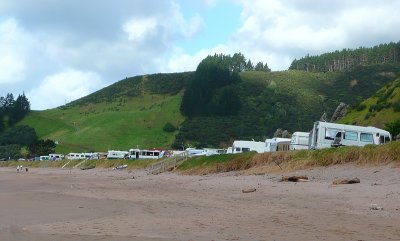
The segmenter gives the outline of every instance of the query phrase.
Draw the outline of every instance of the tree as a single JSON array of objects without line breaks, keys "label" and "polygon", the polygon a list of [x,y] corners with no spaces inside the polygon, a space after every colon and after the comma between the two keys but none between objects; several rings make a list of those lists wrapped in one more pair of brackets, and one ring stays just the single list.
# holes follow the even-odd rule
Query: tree
[{"label": "tree", "polygon": [[0,138],[0,145],[18,144],[19,145],[23,146],[27,146],[31,144],[37,140],[37,135],[34,129],[28,126],[24,125],[18,125],[6,130]]},{"label": "tree", "polygon": [[177,128],[169,122],[168,122],[164,125],[163,130],[163,131],[168,132],[173,132],[177,130]]},{"label": "tree", "polygon": [[24,93],[23,94],[18,96],[18,97],[13,104],[9,109],[8,113],[9,117],[8,121],[10,126],[11,125],[12,125],[23,119],[29,112],[30,110],[30,103]]},{"label": "tree", "polygon": [[55,152],[55,148],[56,146],[54,142],[54,141],[48,139],[46,140],[40,139],[31,144],[28,148],[32,156],[39,156],[48,155]]}]

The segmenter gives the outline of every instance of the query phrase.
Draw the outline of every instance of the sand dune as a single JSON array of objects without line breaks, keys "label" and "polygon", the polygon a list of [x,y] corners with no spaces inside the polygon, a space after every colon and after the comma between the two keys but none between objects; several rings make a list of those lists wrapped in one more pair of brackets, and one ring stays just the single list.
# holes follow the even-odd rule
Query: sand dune
[{"label": "sand dune", "polygon": [[[359,167],[347,165],[305,170],[289,174],[307,175],[311,181],[302,183],[279,182],[281,173],[254,176],[240,175],[233,173],[199,176],[185,176],[169,173],[155,176],[147,175],[142,171],[122,171],[95,169],[90,170],[30,169],[28,173],[18,173],[12,168],[0,168],[0,240],[116,240],[307,240],[400,240],[400,170],[389,166],[369,167]],[[332,181],[338,178],[354,178],[359,177],[362,183],[347,185],[332,185]],[[378,204],[384,210],[370,210],[371,204]],[[242,189],[255,188],[255,192],[243,193]]]}]

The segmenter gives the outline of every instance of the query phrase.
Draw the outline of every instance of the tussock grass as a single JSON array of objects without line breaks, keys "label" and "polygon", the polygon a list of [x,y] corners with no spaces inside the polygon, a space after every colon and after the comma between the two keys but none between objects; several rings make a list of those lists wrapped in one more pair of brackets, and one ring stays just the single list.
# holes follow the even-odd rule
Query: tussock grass
[{"label": "tussock grass", "polygon": [[[158,160],[153,160],[149,159],[145,160],[112,160],[102,159],[100,160],[87,160],[76,168],[86,167],[107,168],[111,168],[116,167],[120,165],[126,164],[128,165],[127,170],[140,169],[144,169],[151,164]],[[62,160],[60,161],[4,161],[0,162],[0,167],[16,167],[17,165],[21,165],[25,167],[42,168],[60,168],[67,164],[65,167],[66,169],[73,168],[78,164],[82,162],[82,160]]]},{"label": "tussock grass", "polygon": [[306,150],[257,154],[253,152],[240,154],[235,154],[219,155],[207,157],[198,157],[190,159],[178,167],[178,171],[184,174],[189,174],[202,175],[212,173],[218,173],[232,171],[242,171],[248,174],[260,174],[269,172],[298,170],[313,167],[336,165],[351,163],[358,165],[383,165],[392,163],[396,166],[400,166],[400,142],[393,142],[387,144],[378,146],[374,145],[368,145],[364,147],[350,147],[332,148],[317,150]]}]

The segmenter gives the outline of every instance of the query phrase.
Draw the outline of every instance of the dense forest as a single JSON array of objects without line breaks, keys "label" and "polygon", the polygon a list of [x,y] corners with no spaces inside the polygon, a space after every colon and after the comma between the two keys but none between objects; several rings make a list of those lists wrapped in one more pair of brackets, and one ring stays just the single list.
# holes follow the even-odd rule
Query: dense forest
[{"label": "dense forest", "polygon": [[30,112],[30,103],[25,94],[19,95],[16,100],[11,92],[4,97],[0,97],[0,160],[15,159],[22,157],[35,156],[36,154],[43,155],[44,153],[48,154],[48,151],[54,151],[55,145],[53,141],[47,140],[44,146],[40,144],[45,141],[38,139],[36,132],[33,128],[25,125],[15,125],[21,120]]},{"label": "dense forest", "polygon": [[298,70],[311,71],[326,72],[343,71],[348,70],[355,66],[360,65],[364,66],[378,64],[395,64],[400,62],[400,42],[396,43],[383,44],[370,48],[361,47],[357,49],[344,49],[341,51],[337,51],[316,56],[310,56],[308,55],[298,60],[295,59],[292,63],[289,69],[292,70]]}]

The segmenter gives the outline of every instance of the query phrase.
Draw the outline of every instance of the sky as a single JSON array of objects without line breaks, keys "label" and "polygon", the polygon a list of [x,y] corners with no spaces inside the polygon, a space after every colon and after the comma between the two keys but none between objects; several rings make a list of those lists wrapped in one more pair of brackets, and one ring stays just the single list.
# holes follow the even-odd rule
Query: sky
[{"label": "sky", "polygon": [[286,70],[294,59],[298,59],[308,54],[315,55],[346,48],[371,47],[380,43],[400,42],[399,19],[400,0],[197,0],[17,0],[0,0],[0,97],[12,92],[15,97],[24,92],[31,104],[31,109],[42,110],[60,106],[98,90],[127,77],[146,74],[194,71],[201,60],[216,53],[232,54],[240,52],[254,63],[261,61],[268,64],[272,71]]}]

